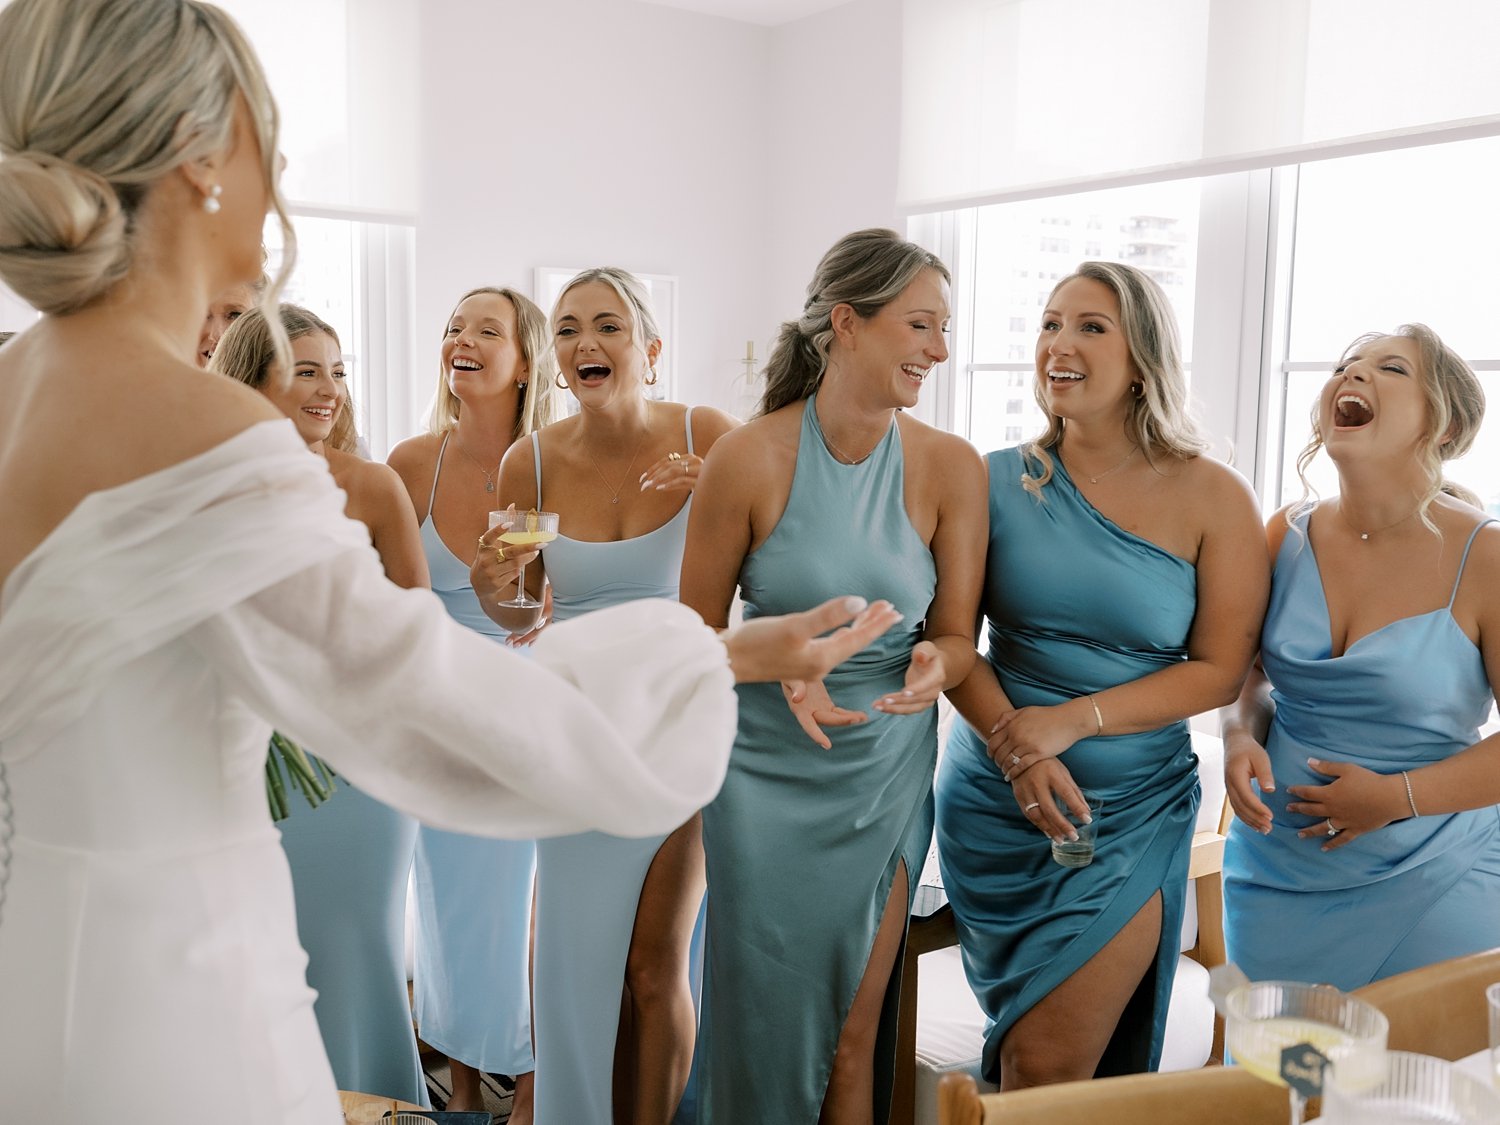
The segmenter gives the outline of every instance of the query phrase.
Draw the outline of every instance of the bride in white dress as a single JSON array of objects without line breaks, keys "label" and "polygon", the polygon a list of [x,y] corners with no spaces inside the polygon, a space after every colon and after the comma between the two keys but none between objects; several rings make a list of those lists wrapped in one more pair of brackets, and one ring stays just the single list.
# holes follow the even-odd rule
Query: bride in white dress
[{"label": "bride in white dress", "polygon": [[267,814],[262,769],[271,724],[306,743],[372,796],[450,830],[525,838],[593,829],[624,836],[667,832],[711,798],[721,781],[736,719],[731,680],[817,677],[894,623],[894,611],[837,600],[807,615],[757,622],[719,640],[691,611],[671,603],[638,603],[547,630],[528,662],[454,624],[430,594],[388,584],[364,529],[342,516],[344,498],[277,409],[248,387],[203,375],[193,362],[203,312],[214,295],[259,274],[261,225],[276,196],[276,113],[257,60],[227,16],[193,0],[14,0],[0,11],[0,279],[46,315],[0,351],[0,766],[0,1116],[8,1121],[95,1122],[133,1113],[156,1122],[339,1122],[339,1108],[305,983],[286,864]]}]

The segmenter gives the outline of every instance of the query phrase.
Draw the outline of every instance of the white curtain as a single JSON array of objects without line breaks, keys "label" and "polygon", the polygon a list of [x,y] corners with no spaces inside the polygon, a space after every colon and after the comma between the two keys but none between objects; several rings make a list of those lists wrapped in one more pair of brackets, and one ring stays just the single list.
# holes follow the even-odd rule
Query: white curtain
[{"label": "white curtain", "polygon": [[368,219],[384,214],[400,220],[417,212],[419,90],[417,0],[217,0],[245,30],[264,65],[281,112],[281,147],[288,161],[282,181],[284,195],[295,206],[363,211]]},{"label": "white curtain", "polygon": [[906,0],[904,15],[903,112],[899,195],[903,208],[913,212],[1054,194],[1079,189],[1288,163],[1329,155],[1500,132],[1500,2],[1482,0]]}]

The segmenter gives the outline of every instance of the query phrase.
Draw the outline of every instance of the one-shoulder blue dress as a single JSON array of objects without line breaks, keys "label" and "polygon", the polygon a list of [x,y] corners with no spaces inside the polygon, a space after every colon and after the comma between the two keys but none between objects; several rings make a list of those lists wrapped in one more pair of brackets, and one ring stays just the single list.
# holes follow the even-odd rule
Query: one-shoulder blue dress
[{"label": "one-shoulder blue dress", "polygon": [[[533,1071],[529,969],[531,911],[536,851],[533,842],[475,837],[421,825],[418,832],[413,875],[415,928],[414,955],[414,1012],[423,1040],[449,1057],[485,1072],[515,1075]],[[419,528],[434,591],[453,618],[477,633],[502,641],[508,635],[483,613],[470,582],[470,567],[450,551],[435,530],[431,512],[448,438],[445,434],[437,460],[427,513]]]},{"label": "one-shoulder blue dress", "polygon": [[[931,837],[931,785],[936,753],[936,707],[917,715],[890,715],[870,709],[875,699],[900,690],[935,592],[936,562],[906,514],[903,447],[896,422],[865,461],[848,466],[830,456],[818,424],[813,395],[804,406],[794,477],[784,513],[766,541],[745,559],[739,579],[746,617],[802,611],[843,593],[891,601],[905,619],[825,678],[835,703],[870,715],[863,725],[827,729],[833,748],[824,751],[799,728],[777,683],[739,685],[740,723],[724,787],[704,812],[709,921],[700,1050],[701,1073],[699,1122],[816,1125],[826,1091],[839,1035],[864,974],[899,863],[906,863],[908,914]],[[897,988],[888,989],[877,1061],[876,1120],[885,1121],[889,1111]]]},{"label": "one-shoulder blue dress", "polygon": [[[1123,1015],[1095,1072],[1100,1076],[1151,1070],[1158,1063],[1184,908],[1190,845],[1199,798],[1196,764],[1186,721],[1142,733],[1082,739],[1060,758],[1078,785],[1101,796],[1095,857],[1089,866],[1068,869],[1053,861],[1049,841],[1023,815],[1000,771],[986,754],[984,739],[960,719],[953,727],[937,782],[937,834],[940,864],[971,986],[988,1018],[982,1071],[998,1083],[1000,1043],[1016,1020],[1097,954],[1158,891],[1162,897],[1161,939],[1153,966]],[[982,606],[988,629],[988,660],[1015,707],[1052,705],[1128,683],[1182,661],[1198,601],[1195,566],[1108,520],[1080,493],[1059,459],[1040,500],[1020,485],[1027,467],[1020,448],[990,453],[990,539]]]},{"label": "one-shoulder blue dress", "polygon": [[1355,642],[1334,658],[1323,582],[1304,516],[1285,535],[1277,557],[1260,655],[1276,706],[1266,744],[1277,789],[1260,797],[1273,812],[1273,830],[1265,837],[1236,821],[1229,835],[1224,862],[1227,954],[1252,978],[1330,983],[1346,991],[1396,973],[1500,945],[1500,806],[1402,819],[1326,853],[1321,840],[1296,836],[1316,818],[1287,812],[1288,786],[1326,784],[1330,779],[1311,770],[1306,759],[1348,762],[1388,775],[1442,761],[1476,743],[1493,697],[1480,652],[1451,614],[1471,545],[1484,521],[1468,537],[1447,606],[1394,621]]},{"label": "one-shoulder blue dress", "polygon": [[[536,955],[536,1125],[576,1125],[611,1122],[614,1060],[627,958],[644,881],[666,835],[629,839],[592,832],[538,841],[537,850]],[[672,519],[648,533],[618,542],[590,542],[559,535],[546,549],[546,571],[553,595],[553,619],[562,622],[592,611],[644,598],[677,598],[692,495]],[[543,504],[540,434],[532,434],[538,508]],[[702,906],[689,962],[702,962]],[[686,452],[694,453],[690,407],[685,414]],[[696,995],[698,969],[691,973]],[[691,1084],[684,1102],[694,1097]]]}]

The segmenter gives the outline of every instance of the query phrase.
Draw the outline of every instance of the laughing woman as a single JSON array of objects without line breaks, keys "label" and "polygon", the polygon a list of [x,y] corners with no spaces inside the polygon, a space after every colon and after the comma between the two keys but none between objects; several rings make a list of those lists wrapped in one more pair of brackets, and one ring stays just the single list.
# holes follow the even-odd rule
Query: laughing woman
[{"label": "laughing woman", "polygon": [[[530,1122],[533,1070],[529,967],[535,848],[532,842],[481,838],[423,826],[418,833],[413,883],[415,900],[414,1008],[422,1039],[449,1057],[451,1084],[448,1109],[482,1110],[481,1074],[488,1071],[516,1077],[512,1117],[517,1125]],[[485,287],[464,294],[448,318],[442,338],[438,381],[428,432],[397,445],[388,460],[403,480],[420,525],[420,544],[432,576],[432,588],[456,621],[499,642],[510,635],[486,616],[475,599],[469,571],[476,541],[488,530],[488,513],[500,506],[495,489],[501,459],[513,443],[551,419],[555,396],[544,315],[532,302],[513,289]]]},{"label": "laughing woman", "polygon": [[[697,816],[666,837],[628,840],[595,832],[538,843],[536,956],[537,1123],[547,1125],[611,1121],[619,1125],[664,1125],[675,1113],[688,1079],[696,1027],[695,1003],[689,986],[689,950],[705,886]],[[553,312],[552,325],[560,380],[577,398],[579,414],[539,430],[505,455],[498,494],[519,509],[539,508],[559,514],[559,536],[527,568],[527,583],[551,582],[555,621],[646,597],[676,597],[689,509],[701,459],[735,421],[722,412],[649,398],[663,342],[642,284],[624,270],[601,268],[582,272],[566,285]],[[514,589],[514,577],[487,551],[476,565],[473,582],[487,613]]]},{"label": "laughing woman", "polygon": [[840,1125],[885,1120],[889,1111],[895,970],[920,869],[929,844],[938,693],[962,680],[974,658],[973,630],[983,561],[984,493],[982,464],[968,443],[911,419],[924,381],[947,356],[948,271],[934,255],[886,230],[865,230],[842,238],[819,262],[801,318],[785,323],[769,363],[760,416],[725,440],[710,459],[683,566],[683,599],[713,625],[725,625],[738,587],[750,618],[813,605],[834,588],[890,600],[904,615],[904,624],[818,685],[770,685],[740,694],[740,724],[726,785],[703,815],[710,887],[700,1121]]},{"label": "laughing woman", "polygon": [[[1128,265],[1088,261],[1054,288],[1042,317],[1035,353],[1036,394],[1049,426],[1034,442],[989,454],[990,532],[984,599],[989,651],[950,698],[966,723],[955,723],[936,788],[939,854],[971,986],[990,1020],[983,1057],[984,1075],[1007,1089],[1156,1068],[1175,965],[1199,787],[1186,718],[1235,697],[1251,662],[1268,580],[1254,496],[1237,473],[1201,454],[1206,445],[1186,414],[1186,390],[1172,311],[1156,282]],[[1095,856],[1087,867],[1064,867],[1053,861],[1050,842],[1074,834],[1055,801],[1085,816],[1080,788],[1103,799]]]},{"label": "laughing woman", "polygon": [[1484,394],[1474,372],[1427,327],[1413,323],[1388,336],[1363,336],[1348,349],[1314,408],[1313,437],[1298,460],[1299,473],[1325,448],[1338,471],[1339,496],[1318,503],[1298,502],[1274,516],[1266,527],[1275,570],[1258,671],[1224,719],[1227,785],[1237,816],[1225,853],[1226,935],[1232,956],[1254,979],[1278,978],[1330,983],[1347,990],[1399,972],[1495,946],[1500,927],[1500,734],[1481,739],[1478,731],[1500,689],[1500,527],[1443,481],[1441,464],[1468,451],[1484,417]]},{"label": "laughing woman", "polygon": [[[299,938],[308,954],[307,981],[318,993],[314,1011],[339,1087],[425,1104],[425,1085],[411,1032],[405,980],[404,909],[416,827],[415,820],[370,797],[340,778],[329,802],[315,809],[290,801],[290,816],[280,824],[283,846],[292,870]],[[427,569],[400,482],[389,469],[354,456],[352,416],[338,338],[331,327],[306,309],[282,304],[279,319],[292,343],[292,379],[276,380],[275,344],[263,313],[253,308],[236,317],[220,340],[210,368],[259,390],[290,418],[311,451],[326,458],[336,483],[348,497],[345,513],[366,525],[388,578],[404,587],[426,587]]]}]

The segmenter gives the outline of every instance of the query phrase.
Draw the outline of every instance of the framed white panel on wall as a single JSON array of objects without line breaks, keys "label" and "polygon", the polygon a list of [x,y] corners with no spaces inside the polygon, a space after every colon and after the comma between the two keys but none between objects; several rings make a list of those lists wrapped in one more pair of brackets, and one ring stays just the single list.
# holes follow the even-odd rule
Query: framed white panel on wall
[{"label": "framed white panel on wall", "polygon": [[[675,356],[671,345],[679,338],[677,305],[678,279],[674,276],[628,271],[645,286],[664,343],[657,365],[658,378],[655,384],[646,389],[652,399],[675,401]],[[549,318],[563,287],[583,269],[551,267],[535,267],[534,300]]]}]

